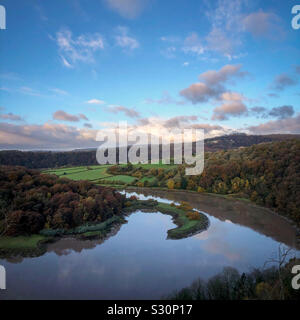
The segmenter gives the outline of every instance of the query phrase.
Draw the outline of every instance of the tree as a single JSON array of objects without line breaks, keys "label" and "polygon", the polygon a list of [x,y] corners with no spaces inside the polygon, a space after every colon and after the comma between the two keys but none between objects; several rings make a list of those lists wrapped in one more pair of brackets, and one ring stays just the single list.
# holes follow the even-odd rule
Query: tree
[{"label": "tree", "polygon": [[167,185],[168,189],[174,189],[175,185],[175,183],[173,179],[169,179],[167,182]]}]

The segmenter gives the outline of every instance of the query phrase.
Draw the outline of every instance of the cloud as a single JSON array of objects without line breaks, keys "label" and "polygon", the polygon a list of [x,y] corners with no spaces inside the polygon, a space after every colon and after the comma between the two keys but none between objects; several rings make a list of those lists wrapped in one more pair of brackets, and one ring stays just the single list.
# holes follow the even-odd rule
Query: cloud
[{"label": "cloud", "polygon": [[19,89],[19,92],[26,95],[37,96],[41,96],[41,93],[36,90],[29,87],[23,86]]},{"label": "cloud", "polygon": [[160,37],[160,40],[164,42],[172,43],[176,43],[180,42],[180,38],[179,37],[171,36],[164,36]]},{"label": "cloud", "polygon": [[269,93],[268,96],[272,98],[277,98],[280,96],[278,94],[274,93]]},{"label": "cloud", "polygon": [[288,87],[296,85],[298,82],[298,80],[285,73],[279,74],[281,75],[276,76],[271,87],[272,88],[275,90],[282,91]]},{"label": "cloud", "polygon": [[99,142],[95,142],[96,132],[95,130],[79,129],[74,127],[61,124],[46,123],[41,125],[19,125],[6,123],[2,123],[0,127],[0,149],[63,149],[82,148],[95,147],[99,146]]},{"label": "cloud", "polygon": [[[226,91],[225,84],[235,78],[242,78],[246,76],[247,72],[243,72],[239,69],[241,69],[242,65],[226,65],[217,71],[215,70],[210,70],[199,75],[199,79],[203,82],[200,82],[193,84],[189,87],[180,91],[180,95],[191,101],[193,104],[206,102],[213,98],[216,99],[222,100],[222,96],[226,98],[224,94]],[[229,95],[229,93],[226,94]],[[227,98],[228,101],[228,95]]]},{"label": "cloud", "polygon": [[197,55],[201,55],[203,54],[205,50],[204,46],[197,33],[194,32],[188,36],[184,41],[184,46],[183,44],[182,51],[185,53],[191,53]]},{"label": "cloud", "polygon": [[202,36],[200,36],[195,32],[190,33],[183,41],[176,37],[161,37],[161,41],[171,43],[175,49],[179,48],[178,42],[180,42],[180,49],[185,53],[200,57],[199,59],[215,61],[216,54],[226,57],[229,60],[237,59],[247,54],[242,52],[236,53],[237,49],[243,45],[243,36],[246,30],[243,26],[244,11],[249,7],[249,0],[221,0],[211,1],[205,0],[201,7],[208,20],[208,32]]},{"label": "cloud", "polygon": [[109,112],[117,114],[121,112],[122,113],[123,113],[127,116],[131,118],[136,118],[140,117],[140,113],[135,110],[131,108],[129,108],[122,106],[116,106],[112,105],[105,109]]},{"label": "cloud", "polygon": [[214,70],[210,70],[201,74],[198,79],[205,81],[204,82],[209,85],[214,85],[223,84],[230,80],[232,77],[243,78],[244,77],[249,73],[240,71],[243,65],[239,64],[237,65],[226,65],[223,67],[218,71]]},{"label": "cloud", "polygon": [[193,115],[191,116],[179,116],[173,117],[165,121],[163,125],[167,128],[181,128],[182,126],[198,120],[198,116]]},{"label": "cloud", "polygon": [[250,112],[254,114],[258,118],[267,118],[271,117],[275,118],[282,119],[288,118],[293,116],[295,112],[293,106],[291,106],[283,105],[285,106],[275,107],[270,110],[268,110],[264,107],[257,106],[250,109]]},{"label": "cloud", "polygon": [[213,28],[210,32],[206,37],[206,40],[208,45],[208,49],[214,51],[218,52],[223,54],[231,60],[232,60],[233,56],[234,49],[235,43],[232,39],[230,39],[222,29],[217,28]]},{"label": "cloud", "polygon": [[61,61],[64,66],[68,68],[73,68],[74,66],[69,63],[62,55],[60,55]]},{"label": "cloud", "polygon": [[84,127],[87,128],[92,128],[92,125],[88,123],[84,123]]},{"label": "cloud", "polygon": [[92,99],[85,102],[88,104],[92,104],[101,105],[106,103],[102,100],[96,99]]},{"label": "cloud", "polygon": [[283,119],[288,118],[293,116],[295,112],[293,106],[288,106],[284,105],[286,106],[277,107],[273,108],[269,113],[269,116],[274,117],[281,119]]},{"label": "cloud", "polygon": [[[66,149],[99,147],[99,142],[95,141],[98,130],[90,129],[88,123],[84,123],[84,128],[80,129],[73,126],[63,124],[47,123],[40,125],[17,125],[4,122],[0,127],[0,149]],[[169,128],[165,126],[173,125],[176,117],[168,119],[153,117],[154,118],[137,119],[136,124],[128,125],[129,131],[151,133],[158,136],[165,136],[169,135]],[[216,125],[212,125],[205,123],[195,123],[197,116],[180,116],[176,119],[180,121],[182,128],[187,128],[204,129],[206,133],[206,137],[211,137],[231,133],[232,129]],[[112,132],[118,123],[107,123],[102,125],[102,129],[103,133]]]},{"label": "cloud", "polygon": [[284,34],[280,26],[281,22],[280,18],[276,14],[265,12],[261,10],[260,11],[252,13],[244,17],[243,21],[243,25],[246,31],[250,32],[254,37],[265,37],[275,39],[277,39]]},{"label": "cloud", "polygon": [[161,54],[167,58],[170,59],[175,58],[176,56],[175,54],[177,50],[177,48],[173,46],[169,47],[168,47],[162,50],[161,49]]},{"label": "cloud", "polygon": [[110,8],[114,11],[121,15],[122,17],[126,18],[131,19],[135,18],[140,15],[146,6],[149,1],[147,0],[104,0],[109,7]]},{"label": "cloud", "polygon": [[222,94],[220,98],[221,100],[230,101],[237,101],[246,100],[246,97],[245,97],[239,93],[235,92],[226,92],[222,93]]},{"label": "cloud", "polygon": [[0,114],[0,119],[4,120],[17,121],[23,121],[23,118],[10,112],[5,114]]},{"label": "cloud", "polygon": [[97,33],[91,34],[83,34],[77,37],[78,38],[73,37],[72,33],[69,29],[64,29],[56,33],[55,41],[59,49],[59,52],[63,65],[69,68],[73,68],[76,63],[80,62],[89,63],[94,62],[94,52],[104,49],[104,41],[101,35]]},{"label": "cloud", "polygon": [[132,50],[139,48],[139,43],[135,38],[131,37],[128,35],[129,31],[128,28],[124,27],[118,27],[117,30],[118,35],[115,36],[116,45],[122,48]]},{"label": "cloud", "polygon": [[191,85],[187,88],[180,91],[180,95],[184,97],[188,100],[192,102],[194,104],[206,102],[212,98],[217,98],[220,94],[220,92],[218,88],[212,88],[201,82],[202,83],[196,83]]},{"label": "cloud", "polygon": [[207,43],[207,50],[214,51],[225,56],[230,60],[236,57],[234,53],[238,47],[242,44],[241,37],[241,21],[242,13],[245,7],[247,7],[247,1],[239,0],[233,0],[229,1],[225,0],[219,0],[217,1],[207,1],[204,3],[208,6],[208,10],[205,13],[207,17],[211,24],[211,28],[205,39]]},{"label": "cloud", "polygon": [[82,119],[87,121],[88,119],[84,114],[74,115],[69,114],[62,110],[57,110],[53,115],[53,119],[56,120],[63,121],[74,122],[78,122]]},{"label": "cloud", "polygon": [[184,62],[183,65],[184,67],[188,67],[190,63],[188,62]]},{"label": "cloud", "polygon": [[54,88],[52,89],[48,89],[51,91],[56,94],[61,95],[68,95],[68,92],[58,88]]},{"label": "cloud", "polygon": [[294,117],[293,117],[271,121],[255,126],[251,126],[247,128],[248,131],[255,134],[273,134],[277,133],[284,134],[299,134],[300,132],[300,114],[299,114]]},{"label": "cloud", "polygon": [[229,116],[238,117],[247,114],[248,110],[246,106],[243,102],[239,101],[234,101],[232,102],[226,103],[214,109],[214,113],[212,117],[212,120],[221,120],[219,121],[228,120]]},{"label": "cloud", "polygon": [[[199,123],[198,121],[199,117],[196,115],[190,115],[188,116],[184,115],[182,116],[178,116],[165,119],[160,117],[153,117],[138,119],[137,123],[130,128],[135,131],[148,133],[150,132],[154,135],[159,136],[163,136],[167,139],[170,135],[169,130],[176,129],[204,129],[206,137],[210,137],[222,135],[227,134],[233,131],[231,128],[226,128],[222,126],[218,125],[212,125],[208,123]],[[180,141],[181,136],[176,136],[174,140]],[[111,127],[111,123],[107,126]]]},{"label": "cloud", "polygon": [[265,114],[267,113],[267,109],[264,107],[259,106],[255,106],[250,109],[250,112],[254,114],[257,118],[261,117],[264,118],[268,115]]},{"label": "cloud", "polygon": [[78,116],[80,119],[88,121],[89,119],[83,114],[79,114]]},{"label": "cloud", "polygon": [[187,102],[183,101],[179,101],[172,98],[166,90],[163,94],[161,99],[155,99],[149,98],[145,100],[145,103],[152,104],[162,104],[166,105],[168,104],[183,105]]},{"label": "cloud", "polygon": [[300,75],[300,65],[296,65],[298,66],[295,66],[295,72]]}]

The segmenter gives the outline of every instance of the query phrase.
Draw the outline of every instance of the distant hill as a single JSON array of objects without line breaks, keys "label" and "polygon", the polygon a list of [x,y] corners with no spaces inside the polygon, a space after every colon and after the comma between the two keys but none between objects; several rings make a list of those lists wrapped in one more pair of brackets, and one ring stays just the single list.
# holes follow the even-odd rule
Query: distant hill
[{"label": "distant hill", "polygon": [[[12,165],[23,166],[32,169],[52,168],[66,166],[97,165],[96,156],[96,149],[77,149],[72,151],[59,152],[55,151],[28,151],[8,150],[0,151],[0,165]],[[295,138],[296,139],[300,139],[300,135],[257,135],[235,134],[205,139],[205,151],[216,151],[234,149],[251,146],[256,144],[287,140]],[[171,155],[173,149],[171,144]],[[149,156],[150,154],[150,146],[149,148]]]},{"label": "distant hill", "polygon": [[228,135],[206,139],[205,140],[205,151],[214,151],[234,149],[242,147],[248,147],[256,144],[272,142],[281,141],[292,139],[300,139],[300,135],[281,134],[267,135],[257,135],[236,134]]}]

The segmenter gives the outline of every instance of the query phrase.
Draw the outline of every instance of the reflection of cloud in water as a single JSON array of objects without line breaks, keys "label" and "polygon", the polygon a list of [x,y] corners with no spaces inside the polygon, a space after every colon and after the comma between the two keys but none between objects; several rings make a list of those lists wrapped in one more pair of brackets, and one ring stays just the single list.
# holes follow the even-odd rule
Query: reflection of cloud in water
[{"label": "reflection of cloud in water", "polygon": [[242,259],[242,253],[237,251],[235,247],[231,247],[229,243],[224,241],[224,236],[229,232],[222,222],[216,221],[209,227],[209,229],[201,233],[194,236],[194,238],[200,240],[204,241],[202,248],[206,251],[212,254],[217,254],[222,255],[226,257],[228,261],[233,262],[238,261]]}]

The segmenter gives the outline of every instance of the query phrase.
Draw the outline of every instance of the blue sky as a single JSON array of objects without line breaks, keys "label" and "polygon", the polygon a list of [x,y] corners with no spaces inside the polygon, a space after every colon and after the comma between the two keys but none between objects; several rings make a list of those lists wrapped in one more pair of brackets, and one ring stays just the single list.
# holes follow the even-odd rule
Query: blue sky
[{"label": "blue sky", "polygon": [[0,32],[0,148],[40,149],[59,149],[96,146],[94,141],[97,130],[108,130],[121,120],[126,120],[135,129],[156,131],[181,127],[204,128],[207,137],[239,131],[255,134],[288,133],[300,133],[300,87],[300,29],[294,30],[291,25],[292,16],[291,9],[300,1],[259,0],[194,0],[58,0],[1,0],[1,4],[6,8],[7,29]]}]

